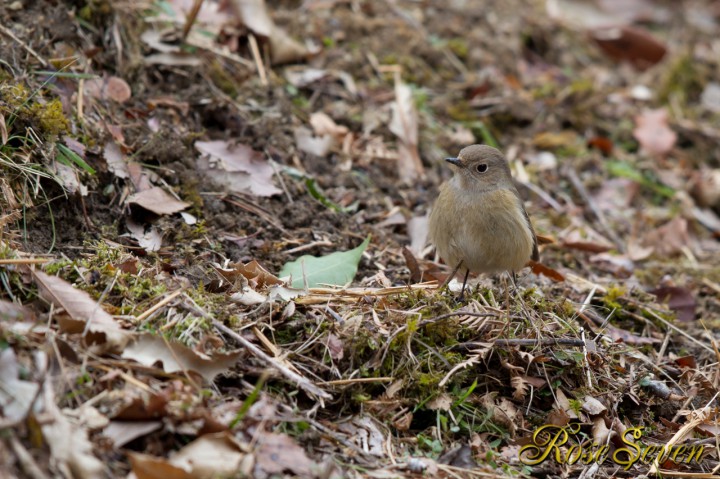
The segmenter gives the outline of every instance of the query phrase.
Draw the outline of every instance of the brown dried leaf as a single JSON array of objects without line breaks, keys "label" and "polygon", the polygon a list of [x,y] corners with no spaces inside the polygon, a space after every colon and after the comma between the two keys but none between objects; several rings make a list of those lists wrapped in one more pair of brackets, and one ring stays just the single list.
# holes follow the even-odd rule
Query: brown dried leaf
[{"label": "brown dried leaf", "polygon": [[411,274],[411,281],[414,283],[418,283],[422,280],[423,274],[417,260],[411,251],[407,247],[403,246],[402,251],[403,257],[405,258],[406,264]]},{"label": "brown dried leaf", "polygon": [[266,37],[270,43],[270,49],[271,63],[276,65],[293,62],[306,59],[311,53],[306,47],[293,39],[282,29],[276,26],[268,13],[264,0],[233,0],[231,3],[238,15],[246,26],[256,34]]},{"label": "brown dried leaf", "polygon": [[44,400],[45,410],[43,416],[45,418],[41,427],[43,438],[49,447],[53,462],[64,477],[69,477],[89,479],[108,477],[108,472],[104,464],[93,453],[95,448],[89,439],[87,430],[80,427],[66,415],[57,408],[50,388],[45,388]]},{"label": "brown dried leaf", "polygon": [[523,378],[523,377],[516,375],[511,378],[511,385],[513,389],[513,399],[517,401],[523,401],[527,394],[527,386]]},{"label": "brown dried leaf", "polygon": [[633,136],[637,139],[640,144],[642,151],[648,154],[655,154],[660,155],[668,153],[674,146],[677,140],[677,134],[668,126],[668,112],[663,108],[654,110],[647,110],[635,117],[636,128],[633,131]]},{"label": "brown dried leaf", "polygon": [[168,215],[173,214],[188,208],[191,204],[178,200],[160,187],[155,187],[150,189],[134,194],[127,198],[127,203],[131,205],[136,205],[141,207],[158,215]]},{"label": "brown dried leaf", "polygon": [[639,336],[633,333],[623,329],[621,329],[611,325],[606,325],[606,333],[616,342],[623,342],[627,344],[634,345],[655,344],[661,342],[659,339]]},{"label": "brown dried leaf", "polygon": [[696,299],[691,291],[686,288],[674,286],[663,286],[648,292],[657,296],[659,302],[667,302],[670,309],[677,313],[677,319],[684,321],[690,321],[695,319],[696,315],[695,313],[697,305]]},{"label": "brown dried leaf", "polygon": [[565,277],[559,272],[551,268],[533,260],[530,260],[528,264],[531,268],[532,272],[537,275],[542,275],[547,277],[556,282],[561,282],[565,281]]},{"label": "brown dried leaf", "polygon": [[229,269],[223,269],[217,268],[217,271],[227,280],[234,284],[240,275],[248,280],[249,285],[254,289],[258,289],[275,285],[284,284],[281,280],[261,266],[257,261],[254,260],[246,264],[238,263],[229,264]]},{"label": "brown dried leaf", "polygon": [[118,77],[110,76],[112,77],[91,79],[84,82],[84,90],[85,94],[93,98],[100,99],[109,99],[119,103],[123,103],[130,99],[132,94],[130,87],[124,80]]},{"label": "brown dried leaf", "polygon": [[13,322],[26,320],[30,322],[36,322],[36,316],[34,312],[25,306],[5,300],[0,299],[0,320],[4,322]]},{"label": "brown dried leaf", "polygon": [[131,450],[127,453],[133,473],[137,479],[193,479],[194,477],[191,472],[170,463],[168,459],[157,457],[148,454],[138,453]]},{"label": "brown dried leaf", "polygon": [[639,183],[627,178],[612,178],[603,182],[600,188],[594,195],[594,199],[597,206],[600,210],[608,212],[615,212],[622,211],[631,206],[633,200],[639,191],[640,187]]},{"label": "brown dried leaf", "polygon": [[565,248],[594,253],[606,252],[614,248],[612,245],[604,244],[600,244],[591,242],[577,241],[564,241],[560,244]]},{"label": "brown dried leaf", "polygon": [[326,345],[332,359],[336,361],[341,360],[344,356],[344,343],[339,337],[334,334],[330,333],[328,336]]},{"label": "brown dried leaf", "polygon": [[212,357],[196,352],[180,343],[168,341],[163,337],[151,334],[142,334],[124,349],[122,357],[128,359],[132,359],[146,366],[151,366],[161,361],[163,370],[167,373],[182,371],[193,371],[199,374],[208,382],[212,382],[214,377],[225,372],[235,365],[241,352],[237,351],[229,353],[216,353]]},{"label": "brown dried leaf", "polygon": [[32,275],[39,289],[41,297],[59,307],[63,308],[67,314],[56,316],[61,330],[70,333],[84,333],[86,341],[90,344],[97,344],[102,351],[121,352],[130,338],[130,333],[120,328],[112,316],[106,312],[102,308],[87,292],[74,288],[71,284],[60,278],[48,275],[39,271],[32,271]]},{"label": "brown dried leaf", "polygon": [[197,163],[198,169],[219,185],[225,187],[231,192],[250,193],[259,196],[271,196],[283,192],[274,185],[272,179],[274,172],[272,167],[261,152],[256,151],[247,145],[220,140],[215,141],[195,142],[195,148],[202,154]]},{"label": "brown dried leaf", "polygon": [[433,410],[449,411],[453,403],[453,399],[448,393],[442,393],[427,403],[426,405],[428,409]]},{"label": "brown dried leaf", "polygon": [[660,62],[667,52],[667,47],[645,29],[640,27],[623,26],[597,29],[591,32],[591,36],[605,54],[617,61],[627,61],[637,68],[643,70],[648,68]]},{"label": "brown dried leaf", "polygon": [[311,115],[309,121],[316,135],[330,135],[337,138],[339,140],[349,133],[349,129],[343,125],[339,125],[328,115],[322,112],[316,112]]},{"label": "brown dried leaf", "polygon": [[256,463],[254,472],[256,477],[261,475],[264,477],[289,471],[296,476],[306,477],[310,477],[314,463],[307,456],[304,449],[297,444],[294,439],[285,434],[263,433],[258,436],[257,447],[255,453]]},{"label": "brown dried leaf", "polygon": [[644,238],[643,245],[653,247],[657,255],[663,257],[667,257],[676,255],[681,252],[683,248],[689,245],[690,241],[688,230],[688,223],[686,219],[678,216],[656,229],[647,233]]},{"label": "brown dried leaf", "polygon": [[605,444],[611,432],[611,431],[606,425],[603,417],[599,416],[593,419],[592,434],[593,440],[593,444],[597,444],[600,445]]}]

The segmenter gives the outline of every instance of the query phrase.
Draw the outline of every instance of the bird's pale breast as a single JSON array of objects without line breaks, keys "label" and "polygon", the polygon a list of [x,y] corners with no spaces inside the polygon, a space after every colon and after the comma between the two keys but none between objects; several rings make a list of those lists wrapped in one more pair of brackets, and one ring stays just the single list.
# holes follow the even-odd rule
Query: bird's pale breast
[{"label": "bird's pale breast", "polygon": [[516,271],[524,267],[530,258],[533,250],[533,236],[517,194],[507,188],[473,195],[458,194],[456,189],[449,185],[445,185],[438,198],[438,204],[453,205],[453,208],[434,209],[430,218],[430,239],[436,246],[440,255],[450,266],[455,267],[462,259],[464,267],[479,273],[489,273],[512,270]]}]

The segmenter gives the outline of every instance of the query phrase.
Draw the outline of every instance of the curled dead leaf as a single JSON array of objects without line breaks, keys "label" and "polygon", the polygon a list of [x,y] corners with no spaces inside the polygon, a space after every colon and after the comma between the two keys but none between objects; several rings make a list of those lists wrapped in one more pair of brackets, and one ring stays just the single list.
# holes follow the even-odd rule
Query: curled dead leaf
[{"label": "curled dead leaf", "polygon": [[160,336],[149,334],[141,334],[129,345],[125,349],[122,355],[123,358],[132,359],[146,366],[152,366],[158,362],[162,363],[163,370],[168,373],[183,371],[193,371],[199,374],[208,382],[212,382],[215,376],[225,372],[235,364],[240,355],[240,351],[228,353],[216,353],[211,357],[197,352],[179,343],[170,341]]},{"label": "curled dead leaf", "polygon": [[40,296],[57,307],[64,309],[66,314],[55,316],[62,331],[73,333],[83,333],[87,343],[96,346],[101,351],[121,352],[130,338],[130,333],[122,329],[112,316],[103,310],[101,306],[86,292],[76,288],[68,282],[58,277],[48,275],[39,271],[31,271],[40,292]]}]

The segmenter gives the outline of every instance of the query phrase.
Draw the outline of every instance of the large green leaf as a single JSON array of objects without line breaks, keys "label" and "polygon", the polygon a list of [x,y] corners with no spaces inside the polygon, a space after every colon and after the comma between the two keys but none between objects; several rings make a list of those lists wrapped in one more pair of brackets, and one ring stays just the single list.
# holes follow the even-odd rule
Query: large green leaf
[{"label": "large green leaf", "polygon": [[304,287],[306,278],[308,287],[315,287],[326,284],[341,286],[351,281],[357,272],[358,265],[361,257],[370,242],[370,235],[359,246],[351,250],[333,253],[320,257],[309,255],[302,256],[296,260],[286,263],[280,271],[280,277],[292,276],[292,287],[299,288]]}]

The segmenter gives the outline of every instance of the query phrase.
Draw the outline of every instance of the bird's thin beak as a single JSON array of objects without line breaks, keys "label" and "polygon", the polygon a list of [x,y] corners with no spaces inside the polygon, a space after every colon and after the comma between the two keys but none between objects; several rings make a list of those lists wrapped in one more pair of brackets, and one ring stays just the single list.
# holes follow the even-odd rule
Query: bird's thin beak
[{"label": "bird's thin beak", "polygon": [[452,158],[447,158],[444,160],[454,165],[459,167],[462,166],[461,162],[462,161],[458,158],[450,157]]}]

